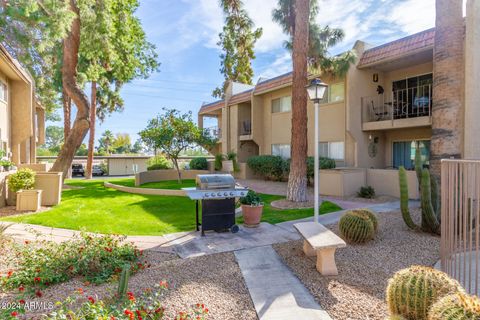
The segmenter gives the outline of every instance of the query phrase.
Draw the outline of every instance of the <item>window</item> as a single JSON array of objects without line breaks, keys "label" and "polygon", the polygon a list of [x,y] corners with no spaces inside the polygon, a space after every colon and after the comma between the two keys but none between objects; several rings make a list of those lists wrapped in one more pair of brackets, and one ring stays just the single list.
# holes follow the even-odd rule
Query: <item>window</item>
[{"label": "window", "polygon": [[320,157],[325,157],[330,158],[336,160],[344,160],[344,142],[322,142],[320,143],[319,144],[319,153]]},{"label": "window", "polygon": [[0,100],[7,101],[7,88],[6,84],[0,81]]},{"label": "window", "polygon": [[[393,167],[398,168],[401,166],[405,167],[407,169],[414,169],[415,164],[414,164],[416,145],[416,141],[403,141],[399,142],[393,142]],[[429,165],[430,151],[430,140],[421,140],[419,142],[422,161],[427,167]]]},{"label": "window", "polygon": [[285,159],[289,159],[291,156],[290,152],[291,150],[291,146],[288,144],[272,144],[272,155],[280,156],[281,157]]},{"label": "window", "polygon": [[291,110],[291,96],[286,96],[284,97],[283,97],[275,99],[272,100],[272,113],[286,112],[290,112]]},{"label": "window", "polygon": [[332,103],[344,101],[345,89],[343,81],[342,83],[338,83],[330,85],[328,87],[326,95],[327,95],[325,104],[326,103]]}]

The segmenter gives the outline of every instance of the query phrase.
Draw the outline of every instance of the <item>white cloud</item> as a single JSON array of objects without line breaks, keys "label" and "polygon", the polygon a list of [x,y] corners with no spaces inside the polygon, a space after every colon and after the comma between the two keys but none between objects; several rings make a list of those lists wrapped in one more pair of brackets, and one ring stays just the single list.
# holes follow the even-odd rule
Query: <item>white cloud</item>
[{"label": "white cloud", "polygon": [[291,71],[292,67],[291,56],[290,52],[284,50],[277,54],[274,59],[272,63],[263,68],[257,69],[258,76],[262,78],[271,78]]}]

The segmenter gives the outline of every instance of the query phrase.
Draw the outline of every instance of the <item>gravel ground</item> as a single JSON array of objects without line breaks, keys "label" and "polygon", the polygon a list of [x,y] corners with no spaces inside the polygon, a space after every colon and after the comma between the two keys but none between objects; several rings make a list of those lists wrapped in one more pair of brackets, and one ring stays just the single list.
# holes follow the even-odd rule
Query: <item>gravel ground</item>
[{"label": "gravel ground", "polygon": [[[414,264],[432,266],[439,258],[439,237],[412,231],[406,227],[399,212],[390,212],[379,215],[379,232],[375,240],[363,245],[350,245],[336,251],[336,259],[339,275],[334,277],[323,277],[315,270],[315,259],[306,257],[302,250],[302,241],[297,241],[275,245],[275,249],[285,262],[309,290],[324,309],[336,320],[382,320],[388,315],[385,300],[385,290],[388,280],[396,271]],[[336,225],[328,227],[338,235],[338,229]],[[418,210],[411,213],[417,220],[419,215]]]},{"label": "gravel ground", "polygon": [[[239,268],[232,253],[224,253],[182,260],[171,254],[145,251],[145,260],[152,266],[130,277],[129,288],[134,294],[140,294],[144,290],[153,286],[161,281],[167,281],[170,288],[162,299],[166,310],[166,319],[172,319],[177,312],[188,310],[197,303],[203,303],[209,310],[209,320],[219,319],[232,320],[242,319],[249,320],[257,319],[255,311]],[[116,289],[116,284],[111,283],[98,286],[87,286],[79,279],[74,279],[69,282],[53,286],[44,291],[41,299],[34,301],[57,301],[64,298],[79,288],[83,288],[86,296],[90,295],[98,298],[109,297]],[[11,301],[15,298],[12,294],[0,294],[0,304],[4,301]],[[40,319],[41,314],[29,314],[27,319]]]},{"label": "gravel ground", "polygon": [[51,207],[47,207],[43,206],[37,211],[16,211],[16,207],[14,206],[6,206],[0,208],[0,217],[12,216],[15,215],[27,214],[38,213],[45,211],[47,211],[51,209]]}]

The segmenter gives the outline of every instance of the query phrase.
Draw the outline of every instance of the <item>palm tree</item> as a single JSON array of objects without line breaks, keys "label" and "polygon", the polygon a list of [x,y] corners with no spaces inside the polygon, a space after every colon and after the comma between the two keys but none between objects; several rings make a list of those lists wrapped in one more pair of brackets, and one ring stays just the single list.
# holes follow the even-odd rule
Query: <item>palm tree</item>
[{"label": "palm tree", "polygon": [[296,202],[307,201],[307,194],[306,163],[308,142],[307,137],[307,97],[305,87],[307,83],[308,69],[311,73],[328,72],[337,76],[345,75],[350,65],[354,61],[355,57],[351,51],[335,57],[329,57],[327,50],[342,40],[345,35],[341,29],[319,26],[315,21],[318,11],[318,0],[309,1],[291,0],[278,0],[277,8],[272,11],[273,20],[279,23],[285,33],[291,37],[286,42],[284,46],[292,52],[293,68],[292,101],[292,127],[291,150],[291,160],[287,194],[287,199]]},{"label": "palm tree", "polygon": [[306,162],[308,145],[307,140],[307,95],[305,88],[307,84],[308,72],[308,55],[309,15],[310,11],[309,6],[309,0],[295,0],[292,12],[294,17],[292,55],[293,67],[292,100],[292,128],[291,151],[291,164],[289,176],[287,195],[287,199],[291,201],[300,202],[307,201],[307,164]]},{"label": "palm tree", "polygon": [[436,0],[436,25],[434,51],[433,68],[434,81],[433,86],[432,129],[431,154],[431,168],[432,174],[439,182],[440,172],[440,160],[444,158],[460,158],[462,154],[463,138],[462,132],[463,128],[463,115],[462,108],[463,104],[464,56],[464,22],[462,8],[462,1],[454,0]]}]

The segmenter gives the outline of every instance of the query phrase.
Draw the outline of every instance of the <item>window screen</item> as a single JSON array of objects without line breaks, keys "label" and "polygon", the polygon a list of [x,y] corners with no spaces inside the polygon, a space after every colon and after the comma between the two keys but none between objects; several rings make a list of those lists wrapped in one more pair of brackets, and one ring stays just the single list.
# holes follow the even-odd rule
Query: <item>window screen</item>
[{"label": "window screen", "polygon": [[272,144],[272,155],[280,156],[285,159],[289,159],[291,155],[290,152],[291,150],[291,146],[288,144]]},{"label": "window screen", "polygon": [[283,97],[272,100],[272,113],[287,112],[291,111],[291,96],[286,96],[284,97]]}]

